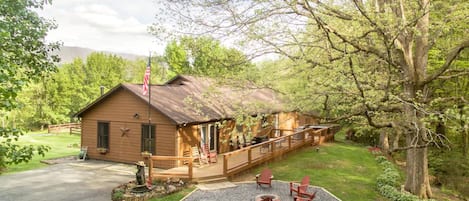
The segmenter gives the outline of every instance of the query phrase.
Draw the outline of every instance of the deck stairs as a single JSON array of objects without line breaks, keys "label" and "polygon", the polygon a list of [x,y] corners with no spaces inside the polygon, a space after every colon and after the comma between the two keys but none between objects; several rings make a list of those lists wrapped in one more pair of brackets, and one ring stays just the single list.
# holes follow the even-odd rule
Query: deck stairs
[{"label": "deck stairs", "polygon": [[195,178],[192,180],[200,184],[215,183],[224,182],[228,181],[228,178],[222,175],[212,175],[214,176],[209,176],[197,178]]}]

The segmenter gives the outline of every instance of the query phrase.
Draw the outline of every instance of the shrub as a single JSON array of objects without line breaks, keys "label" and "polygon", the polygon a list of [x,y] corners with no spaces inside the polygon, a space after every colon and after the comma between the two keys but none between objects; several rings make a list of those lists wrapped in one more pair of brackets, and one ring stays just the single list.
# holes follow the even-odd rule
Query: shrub
[{"label": "shrub", "polygon": [[115,201],[119,201],[123,199],[124,191],[121,189],[117,189],[117,191],[116,189],[112,195],[112,200]]},{"label": "shrub", "polygon": [[378,192],[383,196],[387,198],[392,201],[418,201],[422,200],[416,196],[406,192],[399,192],[396,188],[399,184],[399,174],[397,170],[392,163],[388,161],[384,156],[380,156],[375,159],[383,169],[383,173],[377,177],[377,184]]}]

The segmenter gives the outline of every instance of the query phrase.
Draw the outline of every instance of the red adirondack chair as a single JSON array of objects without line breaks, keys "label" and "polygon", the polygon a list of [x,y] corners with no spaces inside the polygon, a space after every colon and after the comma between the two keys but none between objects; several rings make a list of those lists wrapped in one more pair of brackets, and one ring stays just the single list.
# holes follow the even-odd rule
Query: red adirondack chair
[{"label": "red adirondack chair", "polygon": [[217,161],[217,153],[215,152],[210,152],[210,150],[208,144],[204,144],[203,151],[204,153],[207,157],[210,163],[216,163]]},{"label": "red adirondack chair", "polygon": [[304,176],[301,182],[302,183],[298,185],[298,184],[295,185],[294,183],[290,182],[290,195],[292,195],[292,192],[296,192],[297,193],[297,197],[296,195],[295,200],[298,198],[311,198],[311,200],[315,197],[315,193],[317,192],[312,193],[308,193],[307,190],[309,185],[310,177],[308,176]]},{"label": "red adirondack chair", "polygon": [[313,201],[313,200],[315,197],[316,192],[312,193],[314,194],[300,196],[296,196],[294,197],[294,201]]},{"label": "red adirondack chair", "polygon": [[256,177],[257,186],[256,188],[262,185],[262,184],[269,185],[271,187],[272,187],[271,182],[274,177],[273,178],[272,171],[269,169],[265,169],[260,173],[262,174],[257,174]]}]

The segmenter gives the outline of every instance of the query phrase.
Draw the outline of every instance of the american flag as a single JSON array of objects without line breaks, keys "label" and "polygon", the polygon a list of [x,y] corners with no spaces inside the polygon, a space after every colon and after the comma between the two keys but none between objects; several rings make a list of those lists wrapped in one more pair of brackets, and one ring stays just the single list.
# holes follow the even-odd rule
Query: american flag
[{"label": "american flag", "polygon": [[143,89],[143,95],[147,95],[148,93],[149,85],[151,70],[151,63],[150,58],[149,58],[147,67],[144,75],[143,86],[142,85]]}]

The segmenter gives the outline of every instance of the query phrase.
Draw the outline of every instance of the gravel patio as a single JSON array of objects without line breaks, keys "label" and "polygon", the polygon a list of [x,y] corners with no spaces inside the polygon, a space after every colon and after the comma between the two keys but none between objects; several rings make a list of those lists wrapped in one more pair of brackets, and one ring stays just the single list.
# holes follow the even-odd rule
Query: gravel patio
[{"label": "gravel patio", "polygon": [[[254,201],[256,196],[262,194],[274,194],[279,196],[282,201],[287,201],[293,200],[293,196],[290,196],[289,189],[289,183],[287,182],[274,180],[272,183],[272,188],[268,187],[256,188],[256,182],[251,182],[235,183],[235,187],[221,189],[211,190],[203,190],[197,189],[182,200],[187,201],[198,201],[202,200],[207,201],[238,201],[242,200],[249,201]],[[316,196],[314,201],[341,201],[339,199],[323,188],[314,186],[310,186],[307,192],[312,192],[316,191]]]}]

